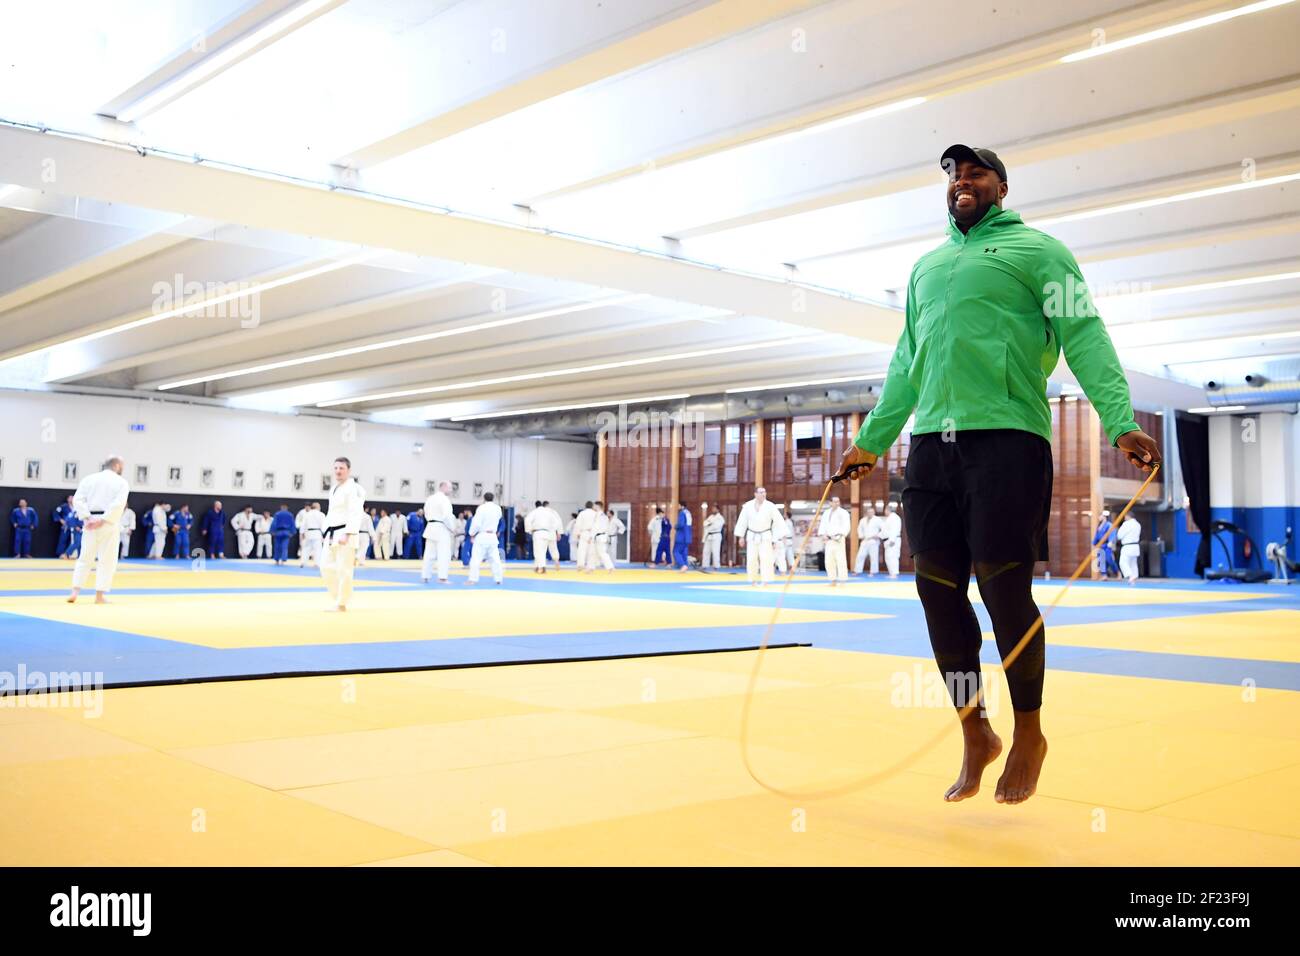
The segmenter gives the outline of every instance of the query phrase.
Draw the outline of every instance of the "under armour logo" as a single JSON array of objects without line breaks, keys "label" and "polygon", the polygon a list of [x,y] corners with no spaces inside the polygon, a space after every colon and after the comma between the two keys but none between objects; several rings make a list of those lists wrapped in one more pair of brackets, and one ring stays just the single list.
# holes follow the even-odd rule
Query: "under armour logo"
[{"label": "under armour logo", "polygon": [[984,253],[997,253],[997,248],[995,247],[990,248],[985,246]]}]

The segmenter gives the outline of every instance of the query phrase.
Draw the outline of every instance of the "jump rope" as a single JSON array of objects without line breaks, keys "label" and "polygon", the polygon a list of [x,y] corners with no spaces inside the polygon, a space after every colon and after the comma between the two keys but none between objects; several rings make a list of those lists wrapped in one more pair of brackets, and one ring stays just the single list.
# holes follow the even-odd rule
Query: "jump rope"
[{"label": "jump rope", "polygon": [[[833,485],[849,478],[850,473],[861,469],[855,468],[832,477],[827,483],[793,561],[789,565],[783,586],[757,652],[744,699],[740,739],[742,757],[747,771],[755,782],[769,792],[787,798],[807,801],[831,798],[855,792],[880,783],[909,768],[937,746],[952,732],[954,725],[950,725],[932,737],[910,755],[886,767],[836,786],[819,790],[797,791],[780,788],[764,780],[754,769],[750,752],[750,720],[756,686],[772,634],[794,576]],[[1146,479],[1115,520],[1110,531],[1095,543],[1050,604],[1044,609],[1002,662],[1004,672],[1016,661],[1032,639],[1044,625],[1047,617],[1092,562],[1099,549],[1105,545],[1159,472],[1161,464],[1153,463]],[[983,702],[984,686],[982,681],[973,699],[958,711],[957,727]]]}]

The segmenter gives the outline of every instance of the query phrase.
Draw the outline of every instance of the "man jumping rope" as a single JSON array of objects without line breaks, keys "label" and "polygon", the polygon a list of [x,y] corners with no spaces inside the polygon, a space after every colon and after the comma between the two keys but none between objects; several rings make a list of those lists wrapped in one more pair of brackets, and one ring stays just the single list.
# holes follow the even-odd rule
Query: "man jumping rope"
[{"label": "man jumping rope", "polygon": [[[1035,561],[1046,560],[1053,474],[1051,409],[1046,394],[1047,378],[1062,353],[1099,416],[1109,440],[1145,473],[1161,462],[1158,445],[1136,425],[1124,372],[1072,254],[1060,241],[1025,225],[1017,213],[1001,208],[1008,191],[1006,167],[992,150],[955,145],[944,152],[940,163],[947,173],[948,239],[916,262],[909,281],[904,329],[892,358],[880,398],[842,459],[840,471],[851,478],[867,474],[916,410],[903,493],[903,515],[934,655],[958,712],[980,694],[981,627],[967,595],[972,566],[1003,658],[1040,617],[1030,589]],[[1041,627],[1005,674],[1015,714],[1012,746],[994,796],[999,803],[1017,804],[1033,796],[1048,747],[1039,723],[1044,675],[1045,636]],[[984,769],[1001,754],[1002,744],[981,708],[972,708],[962,723],[964,750],[961,772],[943,799],[958,802],[977,794]]]}]

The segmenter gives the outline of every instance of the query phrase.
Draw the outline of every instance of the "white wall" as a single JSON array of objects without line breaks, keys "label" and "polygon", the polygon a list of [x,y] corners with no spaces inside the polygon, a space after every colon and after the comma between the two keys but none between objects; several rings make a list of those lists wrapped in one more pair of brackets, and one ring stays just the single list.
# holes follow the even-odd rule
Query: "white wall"
[{"label": "white wall", "polygon": [[1281,412],[1253,414],[1214,415],[1209,422],[1211,494],[1211,506],[1221,508],[1293,507],[1300,503],[1300,416]]},{"label": "white wall", "polygon": [[[0,390],[0,485],[72,489],[77,482],[63,479],[65,462],[77,461],[81,477],[94,470],[111,454],[121,454],[128,464],[125,473],[134,490],[173,489],[182,494],[241,494],[233,485],[233,471],[245,471],[243,494],[261,494],[264,471],[275,474],[275,496],[317,498],[335,456],[348,456],[372,499],[424,501],[426,481],[446,479],[461,483],[457,501],[471,502],[474,483],[481,482],[486,492],[503,483],[507,503],[543,497],[564,508],[589,496],[595,484],[590,445],[544,440],[483,440],[455,431],[252,411],[143,399]],[[29,458],[41,460],[41,480],[28,482],[24,465]],[[135,465],[149,466],[148,485],[135,483]],[[201,487],[200,470],[214,468],[212,488]],[[168,485],[168,468],[182,468],[181,484]],[[304,474],[304,491],[292,491],[293,473]],[[410,495],[400,495],[400,479],[411,479]],[[145,425],[144,433],[129,431],[132,422]],[[378,493],[376,479],[385,478],[385,492]],[[414,452],[415,442],[423,443],[423,452]]]}]

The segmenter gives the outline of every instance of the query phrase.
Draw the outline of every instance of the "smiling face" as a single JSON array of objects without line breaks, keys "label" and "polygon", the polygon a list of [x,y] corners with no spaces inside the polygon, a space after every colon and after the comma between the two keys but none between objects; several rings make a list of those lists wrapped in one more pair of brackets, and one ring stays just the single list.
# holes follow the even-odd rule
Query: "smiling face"
[{"label": "smiling face", "polygon": [[947,196],[948,209],[954,221],[963,231],[981,220],[991,206],[1000,205],[1007,193],[1007,185],[994,170],[988,169],[970,160],[960,160],[950,169]]}]

